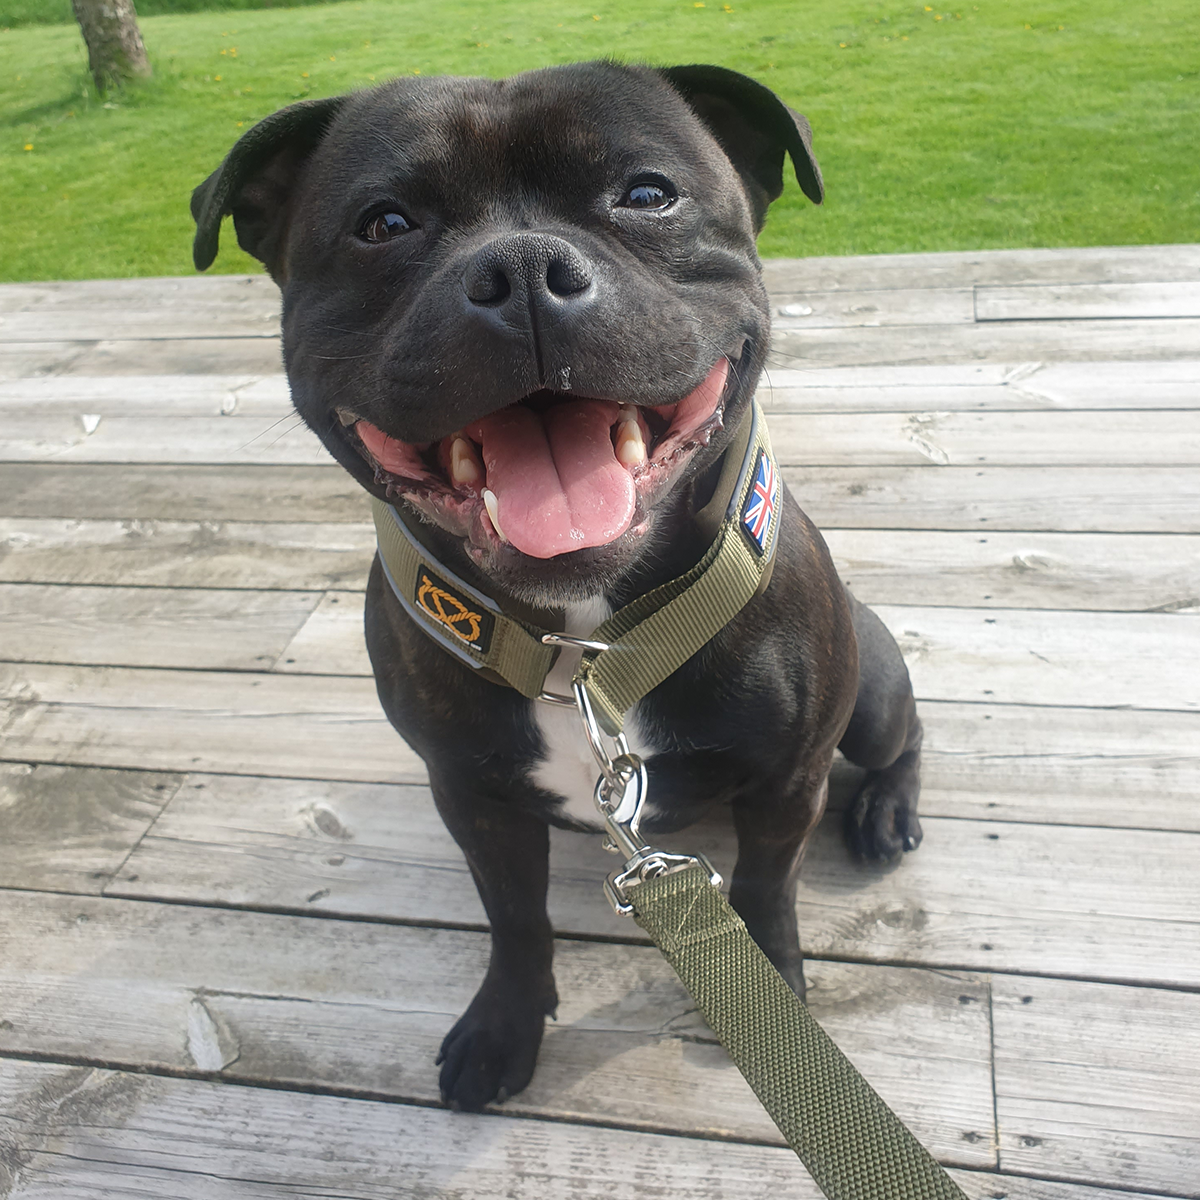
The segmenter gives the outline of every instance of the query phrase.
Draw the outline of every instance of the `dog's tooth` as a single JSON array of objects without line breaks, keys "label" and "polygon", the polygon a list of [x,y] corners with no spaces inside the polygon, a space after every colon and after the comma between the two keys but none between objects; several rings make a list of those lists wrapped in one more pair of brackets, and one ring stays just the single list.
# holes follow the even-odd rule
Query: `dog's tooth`
[{"label": "dog's tooth", "polygon": [[487,514],[499,538],[506,544],[508,540],[501,529],[498,518],[498,500],[494,493],[485,488],[482,492],[482,496]]},{"label": "dog's tooth", "polygon": [[618,425],[615,443],[617,460],[627,467],[633,467],[646,463],[647,453],[645,441],[636,414],[629,419],[622,418]]},{"label": "dog's tooth", "polygon": [[452,483],[456,486],[474,486],[484,481],[485,475],[482,461],[473,443],[461,436],[456,436],[451,444],[450,457],[450,473]]},{"label": "dog's tooth", "polygon": [[354,426],[359,420],[358,416],[349,410],[340,408],[336,410],[338,419],[342,426]]}]

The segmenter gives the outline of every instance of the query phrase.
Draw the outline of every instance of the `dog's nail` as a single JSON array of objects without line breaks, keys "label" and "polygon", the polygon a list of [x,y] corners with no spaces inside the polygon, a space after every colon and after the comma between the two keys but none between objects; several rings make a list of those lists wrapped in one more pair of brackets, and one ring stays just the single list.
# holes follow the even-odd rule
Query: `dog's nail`
[{"label": "dog's nail", "polygon": [[507,1087],[502,1086],[498,1089],[495,1101],[498,1104],[502,1104],[509,1099],[509,1093]]},{"label": "dog's nail", "polygon": [[487,514],[497,534],[502,541],[507,543],[508,540],[501,529],[498,518],[498,500],[494,493],[485,488],[482,492],[482,496]]},{"label": "dog's nail", "polygon": [[646,445],[635,411],[627,416],[623,405],[621,418],[618,425],[615,443],[616,456],[623,465],[631,467],[645,463],[647,458]]},{"label": "dog's nail", "polygon": [[903,843],[903,847],[905,851],[911,851],[916,848],[916,844],[914,840],[911,836],[905,836]]},{"label": "dog's nail", "polygon": [[482,461],[472,442],[462,437],[456,437],[451,444],[450,457],[450,471],[452,483],[456,486],[473,486],[482,482],[485,477]]}]

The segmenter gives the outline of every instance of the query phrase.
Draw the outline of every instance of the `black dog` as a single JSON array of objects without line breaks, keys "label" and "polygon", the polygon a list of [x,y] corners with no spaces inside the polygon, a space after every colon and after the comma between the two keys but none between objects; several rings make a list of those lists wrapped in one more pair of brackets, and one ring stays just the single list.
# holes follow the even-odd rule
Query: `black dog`
[{"label": "black dog", "polygon": [[[297,410],[365,489],[405,510],[440,563],[519,616],[585,636],[612,611],[692,566],[706,550],[692,517],[713,493],[724,454],[753,396],[768,348],[769,310],[754,243],[770,202],[780,195],[785,152],[807,197],[819,204],[823,189],[807,122],[754,80],[717,67],[642,68],[599,62],[526,73],[510,79],[402,79],[357,95],[290,106],[250,130],[193,197],[198,268],[212,263],[222,216],[232,213],[240,245],[264,263],[283,291],[283,353]],[[731,804],[739,845],[730,898],[760,945],[800,996],[805,989],[795,910],[796,877],[806,840],[822,814],[835,747],[869,772],[846,824],[853,849],[886,860],[916,846],[920,727],[904,662],[882,623],[844,591],[819,533],[785,493],[770,585],[630,714],[626,725],[649,765],[649,832],[683,828],[716,801]],[[557,1006],[546,903],[548,826],[597,828],[591,793],[596,774],[573,711],[542,705],[481,675],[426,636],[398,601],[376,558],[367,593],[366,635],[382,704],[392,724],[426,761],[437,807],[467,859],[492,925],[492,961],[477,996],[442,1044],[441,1095],[467,1110],[521,1090],[531,1078],[545,1019]],[[561,690],[577,658],[564,649],[550,679]]]}]

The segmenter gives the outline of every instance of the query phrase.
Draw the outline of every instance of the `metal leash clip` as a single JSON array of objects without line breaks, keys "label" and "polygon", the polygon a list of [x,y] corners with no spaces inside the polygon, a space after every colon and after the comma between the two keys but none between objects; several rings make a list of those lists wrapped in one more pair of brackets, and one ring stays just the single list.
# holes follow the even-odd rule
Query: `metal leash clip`
[{"label": "metal leash clip", "polygon": [[584,684],[576,681],[573,690],[587,740],[601,771],[593,795],[606,827],[605,850],[625,856],[624,867],[607,877],[604,884],[605,894],[617,914],[628,916],[635,910],[625,891],[628,885],[696,866],[703,868],[714,886],[721,886],[721,877],[704,855],[675,854],[652,847],[641,837],[640,828],[647,792],[647,773],[643,760],[631,751],[623,732],[609,739],[617,754],[612,755],[597,721]]}]

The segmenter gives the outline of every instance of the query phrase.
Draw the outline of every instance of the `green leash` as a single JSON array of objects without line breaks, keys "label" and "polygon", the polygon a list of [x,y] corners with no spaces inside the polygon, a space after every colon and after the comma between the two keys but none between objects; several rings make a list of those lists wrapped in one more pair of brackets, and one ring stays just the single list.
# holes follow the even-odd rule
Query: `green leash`
[{"label": "green leash", "polygon": [[[631,752],[622,730],[625,713],[713,638],[769,582],[778,536],[781,491],[763,415],[755,402],[728,449],[712,499],[694,518],[710,547],[693,569],[631,602],[584,639],[546,630],[555,614],[505,612],[488,595],[438,561],[402,511],[373,499],[380,558],[397,601],[432,639],[482,676],[533,699],[576,706],[601,772],[595,797],[608,832],[605,847],[624,856],[625,866],[605,880],[605,892],[616,911],[633,917],[663,953],[775,1123],[829,1200],[967,1200],[963,1193],[840,1052],[762,952],[720,890],[720,878],[702,856],[677,855],[650,847],[638,832],[648,783],[643,762]],[[545,679],[563,645],[583,649],[570,698],[544,692]]]},{"label": "green leash", "polygon": [[749,935],[748,930],[703,867],[694,866],[648,879],[627,890],[636,922],[650,936],[677,973],[707,1021],[793,1150],[829,1200],[966,1200],[961,1190],[842,1054]]}]

